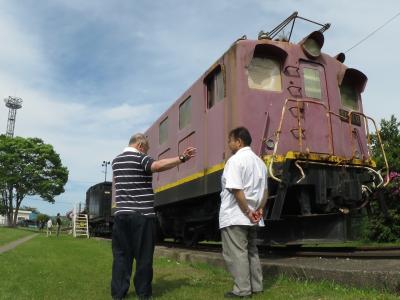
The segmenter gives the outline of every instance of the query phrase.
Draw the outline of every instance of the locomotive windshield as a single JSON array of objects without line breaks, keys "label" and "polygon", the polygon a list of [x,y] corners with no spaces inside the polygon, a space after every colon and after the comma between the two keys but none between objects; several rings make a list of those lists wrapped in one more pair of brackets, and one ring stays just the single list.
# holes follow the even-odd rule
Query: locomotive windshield
[{"label": "locomotive windshield", "polygon": [[250,65],[248,67],[248,84],[250,88],[254,89],[258,89],[272,91],[282,91],[281,80],[281,74],[280,70],[281,68],[280,63],[276,59],[260,56],[254,56],[251,61]]}]

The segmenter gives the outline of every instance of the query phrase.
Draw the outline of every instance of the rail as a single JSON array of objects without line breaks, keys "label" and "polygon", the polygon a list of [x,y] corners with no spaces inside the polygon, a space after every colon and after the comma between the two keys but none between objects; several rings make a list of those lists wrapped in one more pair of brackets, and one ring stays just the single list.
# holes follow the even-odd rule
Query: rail
[{"label": "rail", "polygon": [[[400,246],[360,246],[356,247],[348,246],[336,246],[332,247],[328,246],[320,246],[316,247],[303,245],[304,246],[296,246],[284,245],[276,246],[259,244],[258,247],[260,258],[264,258],[274,256],[306,257],[341,258],[364,259],[400,259]],[[220,242],[212,243],[200,243],[188,246],[172,241],[164,241],[156,244],[159,246],[171,249],[189,250],[192,251],[220,253],[222,250],[222,246]]]}]

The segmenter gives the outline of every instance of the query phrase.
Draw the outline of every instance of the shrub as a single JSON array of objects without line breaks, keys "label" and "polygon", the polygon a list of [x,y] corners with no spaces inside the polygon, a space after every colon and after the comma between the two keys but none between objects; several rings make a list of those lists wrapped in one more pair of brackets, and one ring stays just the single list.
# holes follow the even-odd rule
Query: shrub
[{"label": "shrub", "polygon": [[[380,188],[379,190],[375,192],[372,198],[371,205],[372,212],[367,229],[367,238],[372,241],[383,242],[393,242],[400,241],[400,173],[396,172],[390,172],[390,183],[385,187]],[[380,201],[379,197],[383,197],[386,207],[386,209]],[[385,210],[387,210],[388,215],[385,215]]]}]

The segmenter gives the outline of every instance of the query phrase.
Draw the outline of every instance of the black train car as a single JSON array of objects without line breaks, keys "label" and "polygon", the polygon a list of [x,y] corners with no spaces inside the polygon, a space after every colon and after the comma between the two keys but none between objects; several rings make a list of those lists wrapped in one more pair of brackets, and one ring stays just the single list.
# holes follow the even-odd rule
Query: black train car
[{"label": "black train car", "polygon": [[106,235],[111,233],[112,226],[113,222],[113,218],[111,212],[111,194],[112,182],[103,182],[92,186],[87,190],[86,195],[86,210],[88,215],[89,223],[89,230],[91,236],[102,235]]}]

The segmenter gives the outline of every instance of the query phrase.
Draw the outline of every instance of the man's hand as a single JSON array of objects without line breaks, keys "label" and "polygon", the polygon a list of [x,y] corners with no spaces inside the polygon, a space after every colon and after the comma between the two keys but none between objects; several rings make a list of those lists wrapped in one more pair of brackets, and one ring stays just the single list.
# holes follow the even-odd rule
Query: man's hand
[{"label": "man's hand", "polygon": [[260,221],[262,216],[259,215],[258,211],[254,211],[250,210],[249,211],[246,215],[253,224],[256,224]]},{"label": "man's hand", "polygon": [[186,161],[195,156],[197,149],[193,147],[188,147],[183,153],[182,155],[184,156]]},{"label": "man's hand", "polygon": [[260,220],[262,219],[264,214],[264,209],[262,208],[258,208],[260,209],[257,209],[255,213],[256,213],[259,220]]},{"label": "man's hand", "polygon": [[[154,172],[160,172],[171,169],[195,156],[196,152],[196,148],[192,147],[188,147],[183,153],[183,154],[177,157],[161,159],[153,162],[151,165],[151,171]],[[183,160],[181,157],[182,155],[184,158]]]}]

